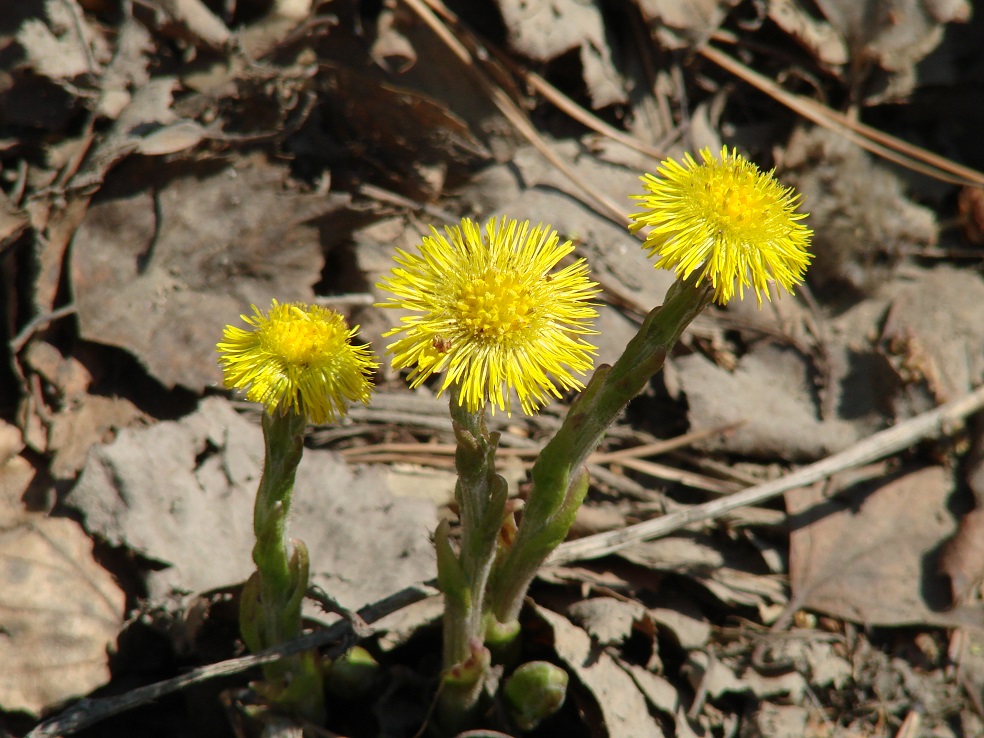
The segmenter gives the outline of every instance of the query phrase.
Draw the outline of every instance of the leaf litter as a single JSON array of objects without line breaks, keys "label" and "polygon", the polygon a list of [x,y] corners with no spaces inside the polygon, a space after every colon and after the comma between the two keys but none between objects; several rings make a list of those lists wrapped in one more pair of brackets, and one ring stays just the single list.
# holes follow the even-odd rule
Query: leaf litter
[{"label": "leaf litter", "polygon": [[[13,61],[0,79],[0,244],[10,309],[10,385],[0,513],[6,598],[25,595],[45,616],[3,620],[5,651],[0,710],[33,714],[133,675],[110,672],[108,655],[123,624],[124,595],[144,620],[203,613],[222,621],[221,599],[249,572],[249,513],[261,449],[256,421],[216,396],[215,337],[254,301],[301,299],[339,304],[377,345],[385,325],[368,306],[395,245],[412,249],[427,224],[500,213],[552,223],[589,259],[604,289],[599,359],[610,362],[670,281],[650,268],[623,221],[654,142],[669,156],[705,145],[738,145],[806,194],[818,254],[806,298],[758,310],[742,304],[701,317],[657,380],[617,425],[604,451],[636,447],[688,430],[706,433],[689,453],[669,451],[655,463],[648,456],[599,462],[581,533],[611,530],[769,479],[970,391],[984,380],[980,307],[984,285],[974,264],[973,171],[957,184],[930,182],[862,152],[872,141],[794,122],[777,92],[771,100],[722,71],[748,69],[862,107],[861,118],[981,167],[980,146],[924,97],[929,74],[944,97],[962,89],[981,25],[966,2],[671,3],[643,0],[619,8],[553,0],[456,3],[460,19],[436,1],[388,2],[370,11],[348,2],[276,7],[264,18],[252,6],[188,1],[134,4],[112,14],[99,2],[35,0],[0,19],[0,39]],[[981,733],[980,512],[980,422],[954,443],[925,446],[856,480],[787,493],[785,509],[765,506],[597,560],[544,570],[528,614],[536,646],[576,677],[560,724],[595,735],[886,735],[921,727],[939,736]],[[309,544],[318,585],[350,609],[434,575],[429,537],[438,515],[452,516],[447,466],[431,466],[425,447],[450,441],[445,418],[428,415],[422,402],[362,409],[305,456],[291,530]],[[438,611],[432,598],[386,620],[374,643],[392,660],[428,672]],[[394,736],[425,713],[423,677],[401,672],[371,710]],[[423,447],[382,467],[353,466],[337,453],[392,442]],[[506,448],[535,448],[562,407],[537,420],[502,424]],[[29,669],[71,655],[88,665],[37,681]],[[215,652],[206,627],[180,648],[187,659]],[[408,398],[397,376],[384,370],[380,398]],[[522,496],[529,459],[514,457],[510,489]],[[740,40],[740,64],[719,66],[726,39]],[[886,120],[882,102],[913,115]],[[814,120],[835,121],[842,112],[822,107]],[[63,581],[66,559],[85,575]],[[84,605],[75,619],[59,608]],[[576,125],[551,106],[576,113]]]}]

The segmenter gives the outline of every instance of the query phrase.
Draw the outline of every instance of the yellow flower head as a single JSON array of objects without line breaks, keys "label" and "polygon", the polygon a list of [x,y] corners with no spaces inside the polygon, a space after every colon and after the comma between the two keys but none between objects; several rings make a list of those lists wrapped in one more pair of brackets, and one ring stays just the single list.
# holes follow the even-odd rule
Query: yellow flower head
[{"label": "yellow flower head", "polygon": [[645,211],[630,215],[632,231],[650,225],[644,246],[652,256],[660,256],[654,266],[674,269],[678,276],[685,279],[696,269],[701,269],[699,280],[709,279],[714,289],[714,300],[723,305],[734,296],[736,280],[738,296],[743,298],[745,287],[752,287],[761,306],[763,294],[771,300],[767,284],[772,280],[791,293],[796,284],[801,282],[812,257],[808,250],[812,231],[800,222],[807,214],[795,212],[800,196],[774,179],[771,172],[764,173],[734,150],[730,154],[725,146],[718,161],[707,148],[699,152],[703,161],[700,165],[687,153],[683,164],[667,158],[657,169],[658,177],[648,173],[641,178],[649,194],[631,196],[645,207]]},{"label": "yellow flower head", "polygon": [[224,329],[224,340],[217,344],[226,387],[246,390],[247,399],[263,404],[271,414],[277,409],[286,414],[290,409],[317,424],[334,421],[345,414],[347,403],[354,401],[369,402],[372,385],[369,378],[376,364],[368,345],[352,345],[351,340],[358,328],[349,329],[343,317],[335,311],[323,307],[298,303],[280,304],[275,299],[267,316],[253,305],[254,316],[241,316],[252,330],[229,326]]},{"label": "yellow flower head", "polygon": [[583,373],[592,367],[595,347],[576,336],[593,333],[589,326],[597,314],[589,299],[598,292],[582,259],[557,271],[551,271],[573,248],[570,241],[560,243],[557,233],[547,226],[505,218],[489,220],[484,235],[478,225],[465,217],[459,226],[445,227],[446,237],[432,227],[430,236],[424,236],[418,255],[399,250],[393,272],[376,286],[395,295],[379,307],[403,308],[414,312],[384,336],[404,335],[387,347],[396,368],[412,368],[408,381],[415,388],[431,375],[447,370],[438,394],[456,385],[460,404],[473,413],[490,402],[509,413],[511,409],[510,388],[515,390],[525,413],[533,413],[551,394],[560,398],[559,386],[564,389],[583,387],[571,372]]}]

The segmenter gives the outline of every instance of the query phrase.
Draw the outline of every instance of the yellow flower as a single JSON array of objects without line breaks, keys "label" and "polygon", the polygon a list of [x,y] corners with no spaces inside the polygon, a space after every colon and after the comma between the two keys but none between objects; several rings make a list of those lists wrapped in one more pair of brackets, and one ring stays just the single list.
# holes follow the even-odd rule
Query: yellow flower
[{"label": "yellow flower", "polygon": [[333,421],[345,414],[347,403],[354,401],[368,403],[372,387],[369,377],[377,365],[368,345],[355,346],[350,343],[358,328],[349,329],[343,317],[335,311],[320,306],[297,303],[280,304],[274,299],[268,317],[253,305],[254,316],[240,316],[253,330],[227,326],[224,331],[224,341],[217,344],[226,387],[246,390],[247,399],[263,404],[270,413],[279,408],[284,415],[291,410],[317,424]]},{"label": "yellow flower", "polygon": [[698,165],[688,153],[682,164],[667,158],[657,170],[659,177],[647,173],[642,179],[649,194],[631,196],[645,207],[645,212],[631,214],[630,230],[651,226],[644,245],[650,256],[660,255],[655,266],[674,269],[678,276],[685,279],[696,269],[701,269],[699,280],[710,279],[717,303],[725,304],[734,296],[736,280],[738,296],[743,298],[745,287],[752,287],[761,306],[763,294],[771,300],[767,284],[772,280],[789,292],[801,281],[812,256],[808,251],[812,231],[800,222],[807,214],[795,212],[800,196],[774,179],[771,172],[764,173],[734,150],[730,154],[725,146],[718,161],[707,148],[700,152],[703,162]]},{"label": "yellow flower", "polygon": [[561,397],[558,385],[565,390],[584,386],[571,372],[583,373],[592,367],[595,347],[576,336],[593,333],[589,323],[598,315],[589,299],[598,292],[582,259],[557,271],[550,272],[573,248],[570,241],[560,243],[557,233],[547,226],[508,219],[490,219],[483,233],[478,225],[465,217],[459,226],[445,227],[446,237],[433,228],[423,239],[417,256],[398,249],[397,267],[376,286],[395,295],[379,307],[403,308],[416,313],[401,319],[402,325],[383,335],[405,334],[387,347],[396,368],[413,367],[408,379],[413,388],[432,375],[447,370],[438,394],[456,385],[460,404],[475,413],[488,402],[511,413],[511,389],[515,389],[524,412],[532,413],[551,396]]}]

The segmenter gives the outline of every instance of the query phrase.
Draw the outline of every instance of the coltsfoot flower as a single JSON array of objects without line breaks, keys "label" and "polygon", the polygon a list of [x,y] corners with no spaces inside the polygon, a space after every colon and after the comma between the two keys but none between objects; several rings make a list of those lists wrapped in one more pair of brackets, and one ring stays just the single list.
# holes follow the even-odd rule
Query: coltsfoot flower
[{"label": "coltsfoot flower", "polygon": [[280,304],[274,299],[268,315],[253,305],[254,316],[240,316],[252,330],[229,326],[224,329],[224,340],[217,344],[226,387],[245,390],[247,399],[263,404],[271,414],[278,408],[282,414],[292,410],[316,424],[331,422],[344,415],[351,401],[369,402],[372,386],[369,378],[377,365],[368,345],[352,345],[351,340],[359,328],[349,329],[343,317],[335,311],[320,306],[297,303]]},{"label": "coltsfoot flower", "polygon": [[699,153],[703,162],[699,164],[687,153],[682,164],[668,158],[657,169],[658,176],[646,173],[642,179],[648,194],[633,196],[646,210],[630,215],[632,231],[650,226],[644,245],[652,257],[657,255],[656,268],[671,268],[684,280],[695,270],[701,269],[700,280],[710,279],[716,303],[725,304],[737,293],[742,298],[746,287],[752,287],[761,306],[763,296],[771,299],[768,287],[770,280],[791,293],[796,284],[800,283],[812,257],[808,250],[812,231],[800,222],[807,216],[795,211],[801,197],[734,151],[723,147],[719,160],[706,148]]},{"label": "coltsfoot flower", "polygon": [[460,404],[473,413],[489,403],[511,413],[511,390],[515,390],[524,412],[533,414],[551,395],[561,397],[560,391],[584,386],[574,375],[591,369],[596,348],[578,336],[595,333],[589,328],[597,313],[590,300],[598,291],[583,259],[553,272],[559,261],[574,249],[570,241],[560,242],[557,233],[547,226],[505,218],[488,220],[484,236],[478,224],[465,217],[459,226],[446,227],[444,236],[435,229],[422,239],[418,255],[399,250],[395,260],[399,265],[376,286],[393,294],[381,307],[402,308],[414,312],[384,336],[404,335],[387,347],[395,368],[413,368],[408,378],[413,388],[432,375],[446,371],[439,394],[456,385]]}]

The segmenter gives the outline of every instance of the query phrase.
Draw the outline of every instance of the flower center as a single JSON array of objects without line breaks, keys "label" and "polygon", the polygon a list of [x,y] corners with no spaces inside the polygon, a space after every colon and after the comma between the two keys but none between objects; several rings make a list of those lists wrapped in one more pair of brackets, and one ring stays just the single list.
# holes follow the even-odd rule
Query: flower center
[{"label": "flower center", "polygon": [[514,275],[489,271],[481,276],[470,279],[462,288],[455,303],[459,323],[473,336],[499,340],[528,326],[533,316],[533,301],[528,292]]},{"label": "flower center", "polygon": [[714,170],[709,167],[706,180],[703,184],[703,202],[701,210],[715,221],[713,225],[720,231],[742,232],[760,223],[765,205],[762,194],[755,186],[754,176],[750,173]]},{"label": "flower center", "polygon": [[307,319],[301,320],[292,315],[290,319],[271,321],[264,332],[263,341],[268,351],[272,354],[280,357],[287,364],[299,367],[307,367],[313,365],[323,353],[325,338],[323,327]]}]

